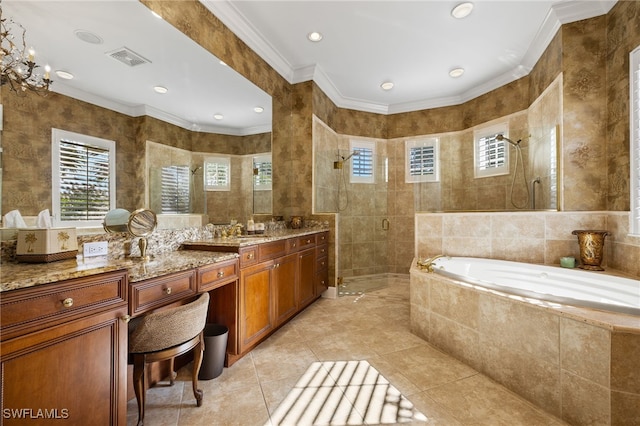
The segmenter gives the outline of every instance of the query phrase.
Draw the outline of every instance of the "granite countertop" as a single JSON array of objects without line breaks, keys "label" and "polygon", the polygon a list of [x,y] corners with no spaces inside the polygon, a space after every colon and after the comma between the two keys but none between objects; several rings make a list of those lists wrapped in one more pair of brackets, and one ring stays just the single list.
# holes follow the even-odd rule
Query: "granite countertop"
[{"label": "granite countertop", "polygon": [[236,259],[238,255],[234,253],[186,250],[180,250],[172,252],[154,255],[148,262],[138,258],[120,258],[114,259],[103,256],[84,259],[82,256],[62,261],[35,264],[31,263],[3,262],[0,268],[0,292],[30,287],[69,279],[89,276],[112,271],[126,269],[129,274],[129,282],[135,282],[168,274],[228,260]]},{"label": "granite countertop", "polygon": [[191,241],[185,241],[181,246],[188,248],[191,246],[214,246],[234,248],[244,247],[259,244],[285,239],[314,234],[327,231],[329,229],[319,228],[304,228],[300,229],[288,229],[275,231],[271,233],[236,236],[224,238],[218,237],[205,240]]}]

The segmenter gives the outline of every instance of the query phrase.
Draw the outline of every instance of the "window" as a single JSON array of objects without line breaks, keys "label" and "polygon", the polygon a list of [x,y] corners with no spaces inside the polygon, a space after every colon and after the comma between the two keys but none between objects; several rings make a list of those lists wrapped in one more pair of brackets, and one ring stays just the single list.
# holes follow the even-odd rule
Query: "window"
[{"label": "window", "polygon": [[189,180],[190,170],[188,165],[179,166],[174,165],[162,167],[162,188],[161,196],[162,202],[162,213],[171,214],[190,213],[190,178]]},{"label": "window", "polygon": [[370,141],[361,141],[351,140],[350,142],[351,168],[351,183],[375,183],[375,166],[374,162],[375,156],[375,143]]},{"label": "window", "polygon": [[429,139],[406,141],[405,144],[406,155],[405,176],[406,183],[427,182],[439,182],[439,170],[438,166],[439,160],[439,140],[436,138],[429,138]]},{"label": "window", "polygon": [[205,159],[204,164],[204,180],[205,190],[212,191],[230,191],[231,170],[230,169],[230,157],[210,157]]},{"label": "window", "polygon": [[271,155],[265,155],[257,156],[253,158],[253,176],[254,190],[272,190],[272,160]]},{"label": "window", "polygon": [[475,148],[474,152],[475,164],[475,178],[479,178],[493,176],[509,174],[509,152],[506,140],[498,140],[497,135],[503,135],[508,138],[507,129],[507,123],[497,125],[477,130],[474,133]]},{"label": "window", "polygon": [[115,207],[115,142],[98,138],[57,129],[52,129],[52,191],[53,225],[58,226],[100,226],[106,213]]},{"label": "window", "polygon": [[640,235],[640,45],[630,55],[630,92],[631,97],[630,108],[630,129],[631,133],[630,142],[631,171],[630,176],[631,180],[630,184],[631,194],[630,233],[636,235]]}]

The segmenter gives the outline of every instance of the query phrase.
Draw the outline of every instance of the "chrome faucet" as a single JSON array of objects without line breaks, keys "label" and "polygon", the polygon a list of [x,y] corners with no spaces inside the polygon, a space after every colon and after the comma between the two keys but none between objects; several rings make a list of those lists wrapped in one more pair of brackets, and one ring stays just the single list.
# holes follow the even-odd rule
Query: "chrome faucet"
[{"label": "chrome faucet", "polygon": [[426,269],[428,273],[432,273],[433,271],[435,259],[436,260],[439,258],[445,257],[449,259],[450,257],[446,255],[442,254],[440,254],[424,260],[418,260],[417,262],[417,266],[421,269]]}]

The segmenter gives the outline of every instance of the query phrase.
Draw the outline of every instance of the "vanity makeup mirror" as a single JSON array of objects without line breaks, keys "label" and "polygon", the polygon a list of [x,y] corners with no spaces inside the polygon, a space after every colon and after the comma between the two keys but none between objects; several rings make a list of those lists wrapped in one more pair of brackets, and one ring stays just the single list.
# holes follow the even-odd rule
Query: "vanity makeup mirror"
[{"label": "vanity makeup mirror", "polygon": [[[246,156],[271,150],[272,98],[164,20],[156,18],[144,4],[133,0],[102,2],[2,0],[3,17],[11,17],[26,29],[26,39],[36,50],[36,62],[52,66],[52,90],[68,98],[51,95],[26,107],[44,111],[31,119],[40,122],[35,124],[21,115],[18,121],[10,122],[16,114],[6,117],[4,125],[12,135],[3,140],[5,152],[14,151],[8,146],[20,137],[33,141],[32,151],[46,155],[50,141],[45,138],[52,127],[76,126],[72,130],[116,141],[118,177],[116,192],[117,204],[131,209],[144,203],[149,197],[149,175],[140,168],[140,148],[148,141],[182,149],[195,155],[218,154]],[[50,178],[30,172],[6,168],[2,190],[4,208],[18,209],[25,215],[34,215],[50,202]],[[206,213],[206,204],[218,195],[204,192],[203,185],[194,185],[192,189],[194,213]],[[31,197],[10,195],[24,182],[37,182],[29,189]],[[92,108],[86,108],[84,102],[117,112],[115,119],[110,113],[98,115]],[[74,74],[73,80],[64,80],[53,73],[59,69]],[[23,199],[37,199],[33,206],[20,203]],[[197,162],[186,163],[182,161],[177,165],[189,164],[191,170],[197,170]],[[168,90],[163,94],[154,91],[154,85]],[[254,203],[249,192],[245,205],[250,206]],[[256,135],[260,136],[259,147],[254,147]],[[262,107],[261,114],[254,111],[256,106]],[[202,169],[194,177],[202,177]],[[68,116],[63,121],[62,110]],[[269,143],[265,150],[265,137]]]}]

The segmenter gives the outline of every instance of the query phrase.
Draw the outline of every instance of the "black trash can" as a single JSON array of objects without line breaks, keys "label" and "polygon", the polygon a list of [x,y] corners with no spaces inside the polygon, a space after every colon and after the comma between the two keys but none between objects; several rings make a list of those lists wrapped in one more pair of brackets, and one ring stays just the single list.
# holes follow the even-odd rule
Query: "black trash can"
[{"label": "black trash can", "polygon": [[227,345],[228,333],[228,328],[220,324],[207,324],[203,330],[204,340],[204,351],[201,368],[198,377],[199,380],[209,380],[218,377],[223,371]]}]

